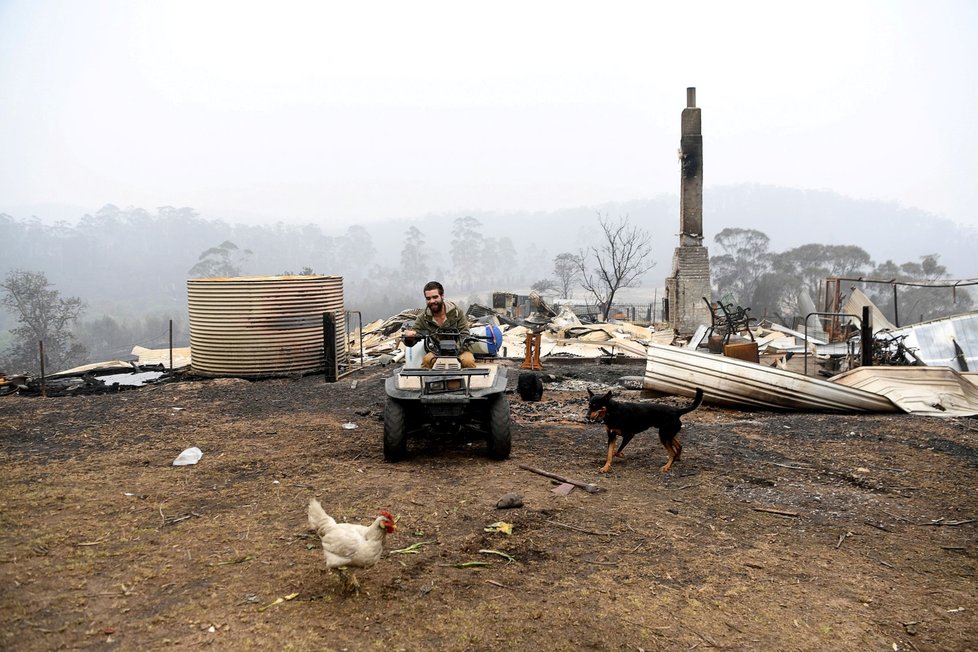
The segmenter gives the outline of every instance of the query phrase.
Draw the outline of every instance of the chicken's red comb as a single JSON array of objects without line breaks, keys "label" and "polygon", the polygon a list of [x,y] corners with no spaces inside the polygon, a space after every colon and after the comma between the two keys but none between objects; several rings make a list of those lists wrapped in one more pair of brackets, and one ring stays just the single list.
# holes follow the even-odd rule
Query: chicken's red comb
[{"label": "chicken's red comb", "polygon": [[393,533],[396,529],[396,522],[394,516],[389,512],[385,510],[380,510],[378,514],[388,522],[383,526],[385,531],[388,533]]}]

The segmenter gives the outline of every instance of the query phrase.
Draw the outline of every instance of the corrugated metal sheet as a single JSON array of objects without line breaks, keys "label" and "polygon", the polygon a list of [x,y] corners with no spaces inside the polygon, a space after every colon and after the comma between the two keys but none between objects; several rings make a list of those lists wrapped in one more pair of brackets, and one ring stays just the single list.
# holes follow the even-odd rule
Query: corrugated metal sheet
[{"label": "corrugated metal sheet", "polygon": [[[915,354],[928,366],[946,366],[959,371],[978,371],[978,311],[947,318],[925,322],[902,328],[893,330],[894,335],[908,335],[903,344],[915,350]],[[954,344],[956,342],[961,347],[968,369],[963,369],[959,362]]]},{"label": "corrugated metal sheet", "polygon": [[869,307],[872,323],[873,331],[885,330],[893,330],[896,328],[883,314],[867,295],[857,288],[853,288],[849,298],[843,308],[842,313],[848,315],[854,315],[862,317],[862,307]]},{"label": "corrugated metal sheet", "polygon": [[341,366],[348,364],[342,276],[265,276],[224,278],[192,279],[187,281],[192,370],[197,374],[220,376],[259,377],[321,371],[324,367],[323,332],[323,313],[330,312],[336,316],[336,360]]},{"label": "corrugated metal sheet", "polygon": [[839,412],[897,412],[897,408],[888,398],[862,390],[795,373],[719,355],[704,353],[683,348],[650,344],[643,388],[671,395],[693,396],[696,388],[703,388],[706,403],[742,408],[747,407],[781,410],[828,411]]},{"label": "corrugated metal sheet", "polygon": [[860,367],[832,377],[832,382],[861,389],[885,396],[907,413],[930,416],[961,417],[978,415],[978,388],[966,377],[947,367],[925,366],[895,366],[891,367]]}]

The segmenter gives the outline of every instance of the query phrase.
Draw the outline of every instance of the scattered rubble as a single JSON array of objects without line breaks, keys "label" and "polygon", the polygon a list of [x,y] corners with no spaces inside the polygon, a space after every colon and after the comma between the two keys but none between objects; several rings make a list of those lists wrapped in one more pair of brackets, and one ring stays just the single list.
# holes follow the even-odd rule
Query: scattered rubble
[{"label": "scattered rubble", "polygon": [[[866,295],[855,289],[837,318],[821,314],[802,332],[774,322],[751,317],[747,308],[708,301],[712,323],[701,325],[691,337],[680,339],[666,323],[620,321],[596,322],[587,314],[581,319],[568,304],[554,309],[532,292],[525,307],[534,311],[524,316],[474,303],[467,311],[471,331],[500,336],[502,341],[474,354],[523,364],[518,391],[524,401],[539,401],[543,394],[543,383],[555,380],[542,372],[552,362],[577,360],[646,362],[645,376],[629,376],[627,387],[688,396],[697,386],[706,389],[707,402],[732,407],[842,411],[892,411],[949,416],[978,416],[978,373],[968,370],[978,368],[978,311],[901,328],[891,325]],[[68,370],[40,379],[22,375],[0,376],[0,396],[10,394],[55,396],[114,392],[184,378],[190,370],[191,348],[152,350],[137,346],[131,351],[137,360],[103,362]],[[418,352],[404,345],[399,333],[418,317],[420,308],[403,311],[353,330],[348,336],[349,369],[410,363]],[[856,311],[869,311],[874,330],[870,366],[864,362],[860,330],[852,323]],[[751,386],[751,377],[765,391],[762,399]],[[726,361],[744,361],[751,366],[728,366]],[[901,373],[873,371],[899,366]],[[695,357],[682,352],[713,354]],[[946,369],[948,373],[922,370]],[[845,374],[859,368],[859,375]],[[830,387],[816,377],[832,382]]]}]

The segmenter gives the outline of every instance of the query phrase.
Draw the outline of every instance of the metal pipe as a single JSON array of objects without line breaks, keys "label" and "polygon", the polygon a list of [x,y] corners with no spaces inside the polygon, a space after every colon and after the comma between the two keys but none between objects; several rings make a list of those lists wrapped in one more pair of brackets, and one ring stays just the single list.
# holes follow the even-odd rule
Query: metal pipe
[{"label": "metal pipe", "polygon": [[[358,315],[358,331],[360,334],[359,340],[360,348],[360,365],[358,370],[362,370],[365,365],[364,361],[363,342],[363,332],[362,313],[358,310],[346,311],[347,316],[354,314]],[[355,371],[349,367],[345,373],[338,374],[337,378],[341,378]],[[347,318],[345,323],[349,324],[349,318]]]},{"label": "metal pipe", "polygon": [[893,284],[893,294],[894,316],[894,322],[897,327],[901,326],[899,320],[898,301],[898,288],[897,284]]},{"label": "metal pipe", "polygon": [[40,363],[41,385],[41,396],[46,398],[45,360],[43,340],[38,340]]},{"label": "metal pipe", "polygon": [[330,312],[323,312],[323,341],[324,363],[324,380],[328,383],[332,383],[337,381],[336,339],[336,316]]},{"label": "metal pipe", "polygon": [[[861,336],[861,362],[862,366],[872,366],[872,342],[873,338],[872,329],[872,318],[869,306],[862,306],[862,321],[860,330]],[[868,341],[871,346],[866,346]]]}]

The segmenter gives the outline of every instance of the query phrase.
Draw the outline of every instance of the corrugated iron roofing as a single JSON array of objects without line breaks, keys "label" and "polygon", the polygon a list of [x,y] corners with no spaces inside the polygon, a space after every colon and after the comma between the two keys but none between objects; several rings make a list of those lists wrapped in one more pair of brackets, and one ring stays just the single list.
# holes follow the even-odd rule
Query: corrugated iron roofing
[{"label": "corrugated iron roofing", "polygon": [[[916,349],[915,354],[928,366],[946,366],[959,371],[978,371],[978,310],[947,318],[925,322],[894,330],[893,336],[907,335],[904,344],[912,349]],[[962,368],[958,352],[955,347],[955,341],[960,348],[968,369]]]},{"label": "corrugated iron roofing", "polygon": [[253,276],[247,277],[192,279],[187,280],[192,370],[203,375],[253,377],[282,375],[320,371],[324,365],[323,330],[323,313],[330,312],[336,316],[336,344],[337,360],[341,365],[348,364],[342,276]]}]

